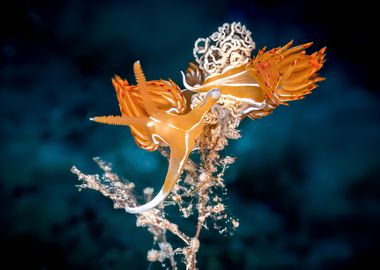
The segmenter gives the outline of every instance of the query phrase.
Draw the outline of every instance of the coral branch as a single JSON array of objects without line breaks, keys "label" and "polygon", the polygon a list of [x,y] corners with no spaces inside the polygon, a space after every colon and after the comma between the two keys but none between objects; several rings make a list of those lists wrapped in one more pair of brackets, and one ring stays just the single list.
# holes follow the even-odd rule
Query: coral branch
[{"label": "coral branch", "polygon": [[123,182],[120,180],[119,176],[113,173],[111,164],[105,162],[101,160],[97,157],[95,157],[94,160],[104,172],[102,176],[97,175],[99,174],[92,175],[88,175],[84,174],[78,169],[74,165],[71,169],[71,172],[77,175],[78,179],[82,181],[81,185],[77,185],[80,191],[86,188],[96,190],[100,192],[105,196],[110,198],[114,203],[114,209],[124,208],[126,204],[127,205],[136,205],[136,200],[133,194],[133,190],[135,186],[134,183],[128,182],[127,181]]},{"label": "coral branch", "polygon": [[173,223],[172,223],[163,217],[161,211],[157,209],[153,209],[148,211],[147,211],[139,215],[138,216],[137,221],[136,223],[137,227],[145,227],[154,225],[155,226],[163,230],[167,230],[177,236],[181,239],[189,246],[190,240],[191,239],[179,230],[177,225]]}]

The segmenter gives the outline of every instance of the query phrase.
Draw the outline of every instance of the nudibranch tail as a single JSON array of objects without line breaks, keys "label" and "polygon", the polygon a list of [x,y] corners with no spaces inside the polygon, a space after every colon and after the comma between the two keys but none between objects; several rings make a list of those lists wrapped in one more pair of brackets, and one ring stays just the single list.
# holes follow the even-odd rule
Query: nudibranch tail
[{"label": "nudibranch tail", "polygon": [[133,207],[127,206],[125,207],[125,211],[129,213],[134,213],[134,214],[143,212],[151,209],[157,206],[168,196],[180,177],[183,170],[184,164],[186,163],[189,153],[186,151],[182,151],[181,148],[174,148],[170,147],[170,156],[169,165],[166,177],[163,185],[159,193],[150,201],[140,206]]}]

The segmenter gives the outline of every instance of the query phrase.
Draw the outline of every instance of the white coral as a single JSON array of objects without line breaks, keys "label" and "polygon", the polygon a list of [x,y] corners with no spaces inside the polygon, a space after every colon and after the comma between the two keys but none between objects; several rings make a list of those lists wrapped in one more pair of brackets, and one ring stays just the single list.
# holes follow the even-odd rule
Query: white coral
[{"label": "white coral", "polygon": [[253,49],[255,49],[255,44],[251,36],[251,32],[247,30],[245,26],[240,23],[233,22],[232,24],[226,23],[219,27],[217,32],[214,32],[210,37],[197,39],[194,46],[193,53],[196,61],[201,69],[205,72],[207,76],[219,74],[227,67],[238,66],[245,62],[250,56]]}]

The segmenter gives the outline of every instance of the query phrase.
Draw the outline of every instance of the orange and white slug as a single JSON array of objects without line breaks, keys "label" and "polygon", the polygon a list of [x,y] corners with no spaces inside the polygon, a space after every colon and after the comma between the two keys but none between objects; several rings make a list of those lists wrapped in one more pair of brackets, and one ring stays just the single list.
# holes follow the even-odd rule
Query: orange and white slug
[{"label": "orange and white slug", "polygon": [[250,105],[243,113],[253,119],[259,117],[269,114],[274,108],[281,104],[286,105],[288,101],[300,99],[317,87],[316,83],[324,79],[316,74],[323,67],[326,47],[310,55],[306,54],[305,49],[311,46],[312,43],[307,43],[299,46],[291,47],[293,43],[292,41],[282,47],[276,48],[266,51],[265,48],[259,51],[256,57],[247,60],[239,66],[225,68],[221,74],[212,75],[208,77],[200,84],[202,77],[201,73],[195,64],[191,63],[186,75],[182,73],[183,83],[187,89],[197,92],[206,92],[213,88],[217,88],[221,91],[222,96],[240,101]]},{"label": "orange and white slug", "polygon": [[[169,168],[163,185],[159,193],[149,202],[143,205],[135,207],[126,206],[125,210],[130,213],[140,213],[156,206],[166,198],[180,177],[189,155],[194,148],[196,139],[201,135],[204,116],[217,101],[220,95],[220,90],[214,89],[209,91],[203,103],[202,103],[186,114],[176,114],[170,110],[176,107],[167,108],[168,103],[164,106],[158,106],[159,100],[163,98],[159,94],[160,89],[155,89],[147,90],[151,83],[146,81],[139,62],[134,63],[134,70],[137,82],[137,89],[139,93],[134,96],[130,94],[126,95],[118,95],[119,102],[122,112],[122,116],[103,116],[91,118],[94,121],[107,124],[130,126],[132,131],[139,146],[152,151],[160,145],[169,146],[170,150]],[[181,100],[180,92],[173,95]],[[140,97],[140,103],[135,100]],[[175,87],[171,91],[178,91]],[[179,107],[178,112],[183,111]],[[141,140],[146,144],[141,144]],[[150,142],[149,146],[146,142]]]}]

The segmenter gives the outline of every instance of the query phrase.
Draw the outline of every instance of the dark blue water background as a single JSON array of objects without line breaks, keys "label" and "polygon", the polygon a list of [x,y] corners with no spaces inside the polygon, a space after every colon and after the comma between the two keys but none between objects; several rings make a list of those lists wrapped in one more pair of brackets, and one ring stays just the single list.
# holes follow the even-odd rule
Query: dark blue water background
[{"label": "dark blue water background", "polygon": [[[232,142],[223,153],[239,158],[225,176],[230,195],[227,204],[230,210],[240,221],[240,227],[233,237],[221,237],[213,230],[201,232],[202,245],[198,261],[201,269],[254,269],[259,270],[292,269],[308,270],[321,269],[377,269],[367,267],[371,262],[379,267],[380,187],[379,167],[380,111],[378,79],[378,51],[376,42],[375,9],[363,2],[333,7],[331,2],[309,1],[284,2],[276,1],[139,1],[16,1],[0,10],[0,148],[1,255],[3,263],[10,261],[15,267],[24,263],[31,269],[149,269],[160,269],[159,265],[148,265],[145,252],[152,247],[151,235],[141,228],[135,228],[135,217],[120,210],[113,210],[111,201],[94,191],[77,192],[77,178],[68,170],[74,164],[87,173],[100,173],[91,157],[98,156],[113,163],[116,172],[138,184],[140,189],[148,185],[159,187],[166,171],[166,160],[157,153],[149,153],[136,147],[128,129],[91,123],[88,118],[95,115],[118,114],[118,106],[110,79],[116,73],[132,81],[132,63],[140,59],[148,79],[171,78],[180,84],[180,73],[192,59],[192,48],[196,38],[210,36],[223,22],[241,21],[250,29],[258,48],[281,46],[293,38],[297,44],[314,40],[313,51],[327,45],[327,61],[320,74],[327,78],[313,94],[286,107],[280,108],[264,119],[252,121],[244,120],[241,126],[242,139]],[[12,260],[10,255],[16,256],[20,260]]]}]

